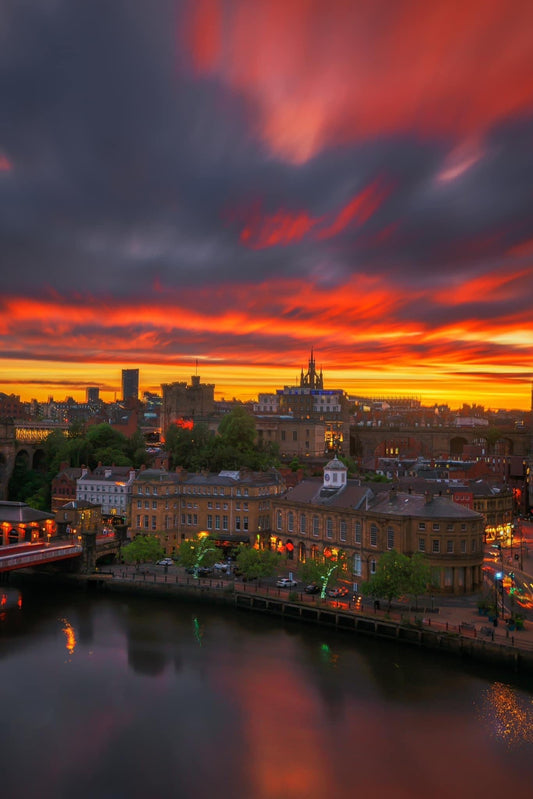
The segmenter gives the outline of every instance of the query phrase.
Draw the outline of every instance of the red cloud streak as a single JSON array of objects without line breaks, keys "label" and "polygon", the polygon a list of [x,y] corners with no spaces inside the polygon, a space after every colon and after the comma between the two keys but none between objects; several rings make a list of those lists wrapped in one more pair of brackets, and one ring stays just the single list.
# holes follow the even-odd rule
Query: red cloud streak
[{"label": "red cloud streak", "polygon": [[390,190],[381,188],[379,181],[375,180],[360,192],[338,211],[318,217],[313,217],[305,210],[292,212],[281,209],[270,215],[261,216],[260,210],[255,208],[240,235],[241,242],[252,249],[262,249],[274,246],[293,244],[307,238],[318,240],[329,239],[339,234],[351,225],[361,227],[375,212],[380,207]]}]

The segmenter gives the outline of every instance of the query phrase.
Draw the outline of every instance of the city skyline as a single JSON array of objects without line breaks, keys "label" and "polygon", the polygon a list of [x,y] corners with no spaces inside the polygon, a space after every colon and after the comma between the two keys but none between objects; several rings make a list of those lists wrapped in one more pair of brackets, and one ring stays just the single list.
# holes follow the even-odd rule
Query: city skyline
[{"label": "city skyline", "polygon": [[162,383],[188,381],[193,373],[216,386],[216,397],[247,399],[295,383],[313,347],[327,387],[362,396],[415,395],[426,405],[438,403],[530,410],[533,375],[533,155],[533,95],[530,36],[533,6],[519,0],[472,0],[460,6],[446,2],[308,2],[165,0],[153,7],[137,0],[117,4],[8,2],[3,17],[5,39],[2,57],[6,121],[0,141],[2,292],[0,300],[0,390],[42,400],[62,392],[82,401],[87,386],[95,385],[106,402],[121,394],[121,369],[140,368],[140,389],[159,392]]}]

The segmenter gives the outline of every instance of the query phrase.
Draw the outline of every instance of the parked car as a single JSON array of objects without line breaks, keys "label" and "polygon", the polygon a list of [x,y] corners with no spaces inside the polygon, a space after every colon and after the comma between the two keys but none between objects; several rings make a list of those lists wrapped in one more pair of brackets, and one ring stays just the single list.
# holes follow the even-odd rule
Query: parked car
[{"label": "parked car", "polygon": [[208,575],[212,573],[212,569],[208,567],[204,567],[200,566],[198,569],[198,575],[200,576],[204,576]]},{"label": "parked car", "polygon": [[216,562],[214,565],[214,569],[217,571],[223,571],[228,572],[229,568],[229,564],[224,562]]},{"label": "parked car", "polygon": [[169,566],[174,564],[173,560],[170,558],[165,558],[158,561],[157,560],[157,565],[165,566]]},{"label": "parked car", "polygon": [[289,588],[294,587],[298,584],[296,580],[289,578],[281,578],[276,582],[276,586],[285,588]]},{"label": "parked car", "polygon": [[311,583],[305,587],[305,593],[312,594],[316,594],[320,592],[320,589],[318,585],[314,583]]},{"label": "parked car", "polygon": [[334,588],[328,589],[327,593],[329,597],[336,598],[347,596],[349,593],[348,589],[344,587],[336,587]]}]

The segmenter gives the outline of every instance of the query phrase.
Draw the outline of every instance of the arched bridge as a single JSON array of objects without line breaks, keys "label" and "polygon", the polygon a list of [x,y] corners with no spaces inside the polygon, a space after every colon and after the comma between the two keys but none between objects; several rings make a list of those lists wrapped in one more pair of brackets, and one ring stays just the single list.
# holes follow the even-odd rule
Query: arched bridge
[{"label": "arched bridge", "polygon": [[435,427],[430,428],[408,427],[376,427],[370,428],[352,427],[350,433],[350,451],[353,456],[367,460],[376,457],[418,457],[439,458],[470,457],[468,450],[478,449],[480,454],[493,457],[514,456],[526,457],[531,454],[532,444],[532,433],[527,428],[516,430],[505,427],[455,427],[451,428]]}]

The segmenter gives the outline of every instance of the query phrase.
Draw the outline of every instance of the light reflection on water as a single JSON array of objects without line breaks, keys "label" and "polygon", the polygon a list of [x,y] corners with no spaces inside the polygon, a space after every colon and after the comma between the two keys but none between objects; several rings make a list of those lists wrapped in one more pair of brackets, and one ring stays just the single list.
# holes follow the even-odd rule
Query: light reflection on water
[{"label": "light reflection on water", "polygon": [[[52,595],[24,590],[24,610],[14,609],[0,625],[0,698],[5,734],[0,752],[3,796],[90,799],[189,798],[249,799],[350,799],[354,795],[408,799],[441,799],[512,794],[514,799],[531,798],[532,692],[478,670],[469,673],[458,661],[442,659],[428,652],[293,623],[285,625],[252,613],[214,609],[202,604],[114,596]],[[18,767],[31,750],[31,771]]]},{"label": "light reflection on water", "polygon": [[489,728],[494,736],[509,747],[521,747],[527,744],[533,744],[533,698],[521,695],[517,690],[508,685],[501,682],[494,682],[485,692],[480,712],[480,717]]}]

